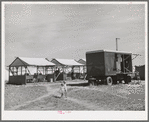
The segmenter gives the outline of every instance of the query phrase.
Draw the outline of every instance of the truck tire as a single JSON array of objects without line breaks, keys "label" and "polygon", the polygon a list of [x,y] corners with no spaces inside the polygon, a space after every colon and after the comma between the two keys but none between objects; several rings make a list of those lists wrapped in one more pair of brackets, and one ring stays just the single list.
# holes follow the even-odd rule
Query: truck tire
[{"label": "truck tire", "polygon": [[128,83],[132,82],[131,81],[131,76],[128,76],[127,79]]},{"label": "truck tire", "polygon": [[91,81],[89,79],[88,81],[88,85],[90,86],[91,85]]},{"label": "truck tire", "polygon": [[125,78],[125,84],[129,84],[127,83],[131,82],[131,78],[132,77],[128,76]]},{"label": "truck tire", "polygon": [[113,84],[117,84],[117,77],[112,77],[113,81]]},{"label": "truck tire", "polygon": [[88,82],[90,86],[94,86],[96,79],[94,78],[89,78],[89,82]]},{"label": "truck tire", "polygon": [[112,85],[113,83],[113,81],[111,77],[107,77],[106,80],[107,81],[107,85]]}]

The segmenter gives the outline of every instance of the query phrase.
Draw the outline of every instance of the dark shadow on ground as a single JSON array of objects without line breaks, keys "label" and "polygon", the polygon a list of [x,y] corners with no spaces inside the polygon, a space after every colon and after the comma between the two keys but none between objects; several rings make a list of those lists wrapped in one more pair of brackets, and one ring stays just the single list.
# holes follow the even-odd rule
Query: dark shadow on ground
[{"label": "dark shadow on ground", "polygon": [[88,83],[74,83],[72,84],[67,84],[67,86],[88,86]]},{"label": "dark shadow on ground", "polygon": [[61,98],[61,96],[53,95],[54,98]]}]

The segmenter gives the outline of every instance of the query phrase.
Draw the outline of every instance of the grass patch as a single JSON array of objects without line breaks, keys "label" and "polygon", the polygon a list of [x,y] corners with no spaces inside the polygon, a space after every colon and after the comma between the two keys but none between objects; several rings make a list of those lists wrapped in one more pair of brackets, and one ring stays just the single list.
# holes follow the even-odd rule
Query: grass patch
[{"label": "grass patch", "polygon": [[6,84],[5,87],[5,110],[9,109],[11,107],[15,107],[13,106],[19,105],[27,101],[33,100],[47,93],[46,87],[42,86],[34,86],[18,85],[14,85]]}]

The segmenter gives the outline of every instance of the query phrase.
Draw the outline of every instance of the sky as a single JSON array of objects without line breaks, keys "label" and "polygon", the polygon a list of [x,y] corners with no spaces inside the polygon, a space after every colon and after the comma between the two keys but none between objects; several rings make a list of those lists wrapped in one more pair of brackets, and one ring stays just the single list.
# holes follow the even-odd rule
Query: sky
[{"label": "sky", "polygon": [[145,65],[145,4],[117,4],[119,3],[111,4],[74,4],[68,3],[70,4],[50,4],[52,3],[38,4],[34,3],[30,4],[21,3],[16,5],[14,1],[11,3],[5,4],[4,12],[5,35],[5,65],[7,66],[17,57],[29,57],[48,58],[77,59],[86,58],[86,51],[101,50],[105,49],[110,50],[116,50],[116,38],[120,38],[118,41],[118,50],[131,52],[135,54],[139,54],[142,55],[133,60],[133,65]]}]

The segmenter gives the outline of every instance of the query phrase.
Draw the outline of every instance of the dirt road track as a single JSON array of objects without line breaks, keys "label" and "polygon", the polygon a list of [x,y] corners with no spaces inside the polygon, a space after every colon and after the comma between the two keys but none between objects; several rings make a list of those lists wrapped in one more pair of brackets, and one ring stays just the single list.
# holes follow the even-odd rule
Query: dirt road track
[{"label": "dirt road track", "polygon": [[[41,101],[45,98],[56,96],[54,95],[57,94],[59,89],[51,89],[51,85],[50,87],[48,86],[46,86],[48,92],[49,93],[45,95],[34,100],[26,102],[26,103],[19,105],[16,106],[11,108],[10,110],[20,110],[20,108],[25,108],[25,106],[27,106],[32,103],[36,102],[40,102]],[[79,104],[81,106],[82,106],[88,110],[91,110],[104,109],[100,107],[99,109],[99,106],[94,105],[90,103],[86,103],[88,102],[81,100],[80,102],[80,100],[69,97],[65,98],[60,98],[66,101],[70,101],[74,103]],[[47,109],[47,106],[42,105],[42,109]],[[31,106],[34,107],[29,109],[35,109],[33,108],[38,109],[37,106]],[[58,96],[57,97],[58,99]]]},{"label": "dirt road track", "polygon": [[[26,102],[20,105],[15,106],[9,109],[12,110],[16,110],[20,108],[28,105],[33,102],[39,101],[44,98],[51,96],[53,94],[55,94],[53,93],[57,91],[53,89],[50,89],[52,88],[48,86],[50,85],[46,85],[46,88],[48,92],[48,94],[42,96],[36,99],[29,101]],[[29,85],[28,87],[30,87]]]},{"label": "dirt road track", "polygon": [[[9,109],[10,110],[65,110],[63,109],[70,110],[110,110],[109,105],[100,105],[100,101],[98,101],[99,104],[94,103],[87,100],[82,99],[68,95],[68,98],[59,98],[60,94],[58,91],[59,89],[57,85],[59,84],[50,84],[48,85],[44,85],[46,88],[48,92],[48,94],[42,96],[34,100],[28,101],[20,105],[15,106]],[[81,89],[88,91],[94,91],[92,92],[98,91],[98,93],[103,94],[107,94],[110,96],[115,96],[121,99],[126,99],[126,102],[128,98],[127,94],[129,93],[125,91],[124,92],[122,88],[121,90],[122,94],[118,94],[115,89],[117,87],[123,88],[126,86],[121,85],[119,86],[111,86],[113,87],[105,86],[100,86],[100,88],[96,87],[84,87],[78,86],[80,87],[74,87],[68,86],[68,91],[70,94],[76,92],[74,91],[83,90]],[[116,105],[114,106],[118,108],[114,108],[116,109],[119,109],[119,107],[120,106],[118,105],[125,101],[119,102],[120,103]],[[114,109],[111,105],[111,110],[115,110]],[[137,87],[136,85],[135,87]],[[123,109],[122,107],[121,109]]]}]

